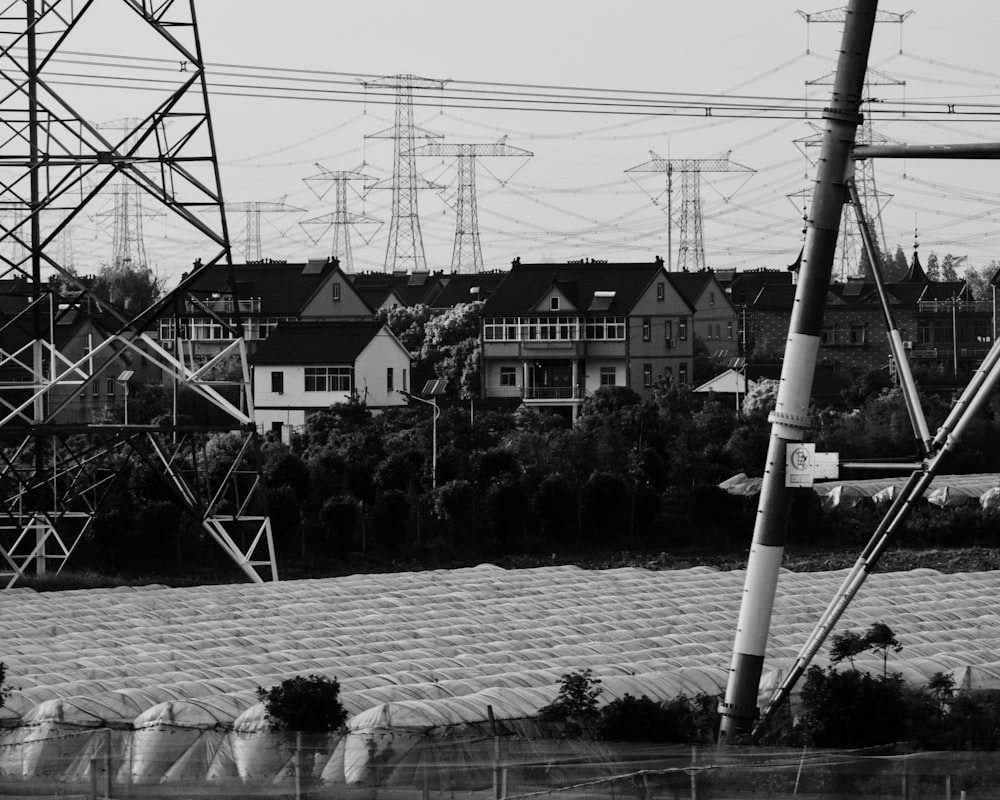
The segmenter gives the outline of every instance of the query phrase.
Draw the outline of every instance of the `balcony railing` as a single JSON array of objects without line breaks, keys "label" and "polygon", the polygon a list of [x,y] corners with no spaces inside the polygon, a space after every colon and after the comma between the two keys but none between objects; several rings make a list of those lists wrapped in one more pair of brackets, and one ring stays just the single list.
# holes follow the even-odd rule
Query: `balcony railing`
[{"label": "balcony railing", "polygon": [[[924,347],[912,349],[909,353],[912,360],[952,360],[955,356],[955,350],[951,347],[946,346],[939,348],[928,348]],[[984,358],[990,350],[987,348],[958,348],[957,354],[959,359],[968,360],[980,360]]]},{"label": "balcony railing", "polygon": [[[206,309],[218,313],[233,313],[234,308],[234,304],[231,297],[211,300],[200,300],[198,304],[188,299],[185,304],[187,313],[196,313]],[[260,298],[251,298],[238,301],[240,312],[247,313],[259,313],[261,309],[260,306]]]},{"label": "balcony railing", "polygon": [[954,307],[959,314],[970,312],[991,313],[993,309],[993,303],[989,300],[967,300],[963,301],[943,300],[935,301],[918,301],[918,312],[933,313],[951,313]]},{"label": "balcony railing", "polygon": [[580,399],[582,396],[582,390],[578,387],[536,387],[525,387],[523,394],[524,399],[529,400],[547,400]]}]

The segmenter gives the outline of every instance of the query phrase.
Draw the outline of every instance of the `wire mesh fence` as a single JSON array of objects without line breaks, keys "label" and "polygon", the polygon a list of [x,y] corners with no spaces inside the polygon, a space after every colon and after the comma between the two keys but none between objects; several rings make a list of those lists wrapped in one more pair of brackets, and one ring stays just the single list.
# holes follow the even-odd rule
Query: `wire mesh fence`
[{"label": "wire mesh fence", "polygon": [[135,798],[269,797],[376,800],[520,800],[528,798],[638,800],[708,800],[716,798],[899,798],[903,800],[1000,798],[1000,754],[967,752],[908,753],[899,748],[859,751],[839,751],[671,746],[505,737],[465,736],[451,729],[443,737],[429,730],[326,737],[305,734],[243,733],[218,729],[96,729],[58,732],[24,727],[0,745],[0,797]]}]

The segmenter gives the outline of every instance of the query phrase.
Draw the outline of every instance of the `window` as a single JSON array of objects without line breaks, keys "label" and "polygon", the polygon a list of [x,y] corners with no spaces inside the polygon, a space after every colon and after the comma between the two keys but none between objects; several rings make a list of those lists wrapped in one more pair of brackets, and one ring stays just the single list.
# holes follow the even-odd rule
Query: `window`
[{"label": "window", "polygon": [[715,293],[716,292],[712,291],[710,292],[709,293],[709,304],[710,306],[714,306],[716,302],[716,298]]},{"label": "window", "polygon": [[115,395],[115,377],[108,377],[106,380],[106,392],[107,396],[112,397]]},{"label": "window", "polygon": [[652,387],[652,365],[647,363],[643,365],[643,387]]},{"label": "window", "polygon": [[687,384],[687,377],[688,371],[686,363],[681,363],[678,368],[679,382],[682,386]]},{"label": "window", "polygon": [[343,366],[329,366],[325,367],[305,367],[305,392],[327,392],[338,391],[349,392],[352,387],[353,371],[351,367]]},{"label": "window", "polygon": [[332,285],[332,301],[337,302],[341,301],[341,286],[340,282],[333,282]]},{"label": "window", "polygon": [[667,320],[664,325],[665,335],[665,346],[669,348],[673,346],[673,324],[671,320]]},{"label": "window", "polygon": [[100,395],[100,385],[99,378],[94,378],[92,387],[93,395],[96,397]]},{"label": "window", "polygon": [[386,374],[386,390],[390,393],[394,391],[394,369],[388,366]]},{"label": "window", "polygon": [[680,341],[687,341],[687,325],[686,321],[680,321],[678,324],[678,333]]},{"label": "window", "polygon": [[595,317],[585,319],[584,326],[584,338],[589,341],[612,340],[625,340],[625,317]]},{"label": "window", "polygon": [[560,306],[560,300],[558,296],[554,296],[550,298],[550,310],[555,311],[559,310]]},{"label": "window", "polygon": [[600,369],[600,386],[612,386],[616,385],[616,368],[613,366],[602,366]]},{"label": "window", "polygon": [[733,338],[733,323],[728,321],[727,326],[727,338],[732,341]]},{"label": "window", "polygon": [[511,366],[500,366],[500,387],[514,387],[517,385],[516,376],[516,368]]},{"label": "window", "polygon": [[647,342],[651,340],[651,322],[649,317],[644,317],[642,320],[642,340]]},{"label": "window", "polygon": [[279,439],[281,438],[283,423],[280,421],[272,421],[270,431],[275,437]]},{"label": "window", "polygon": [[284,390],[283,372],[279,371],[271,371],[271,392],[278,394],[283,394]]},{"label": "window", "polygon": [[656,291],[656,297],[657,301],[663,301],[665,298],[665,284],[658,281]]},{"label": "window", "polygon": [[402,391],[408,391],[407,376],[407,370],[404,368],[402,371]]},{"label": "window", "polygon": [[710,324],[706,326],[707,337],[706,335],[706,338],[710,341],[713,337],[713,326]]}]

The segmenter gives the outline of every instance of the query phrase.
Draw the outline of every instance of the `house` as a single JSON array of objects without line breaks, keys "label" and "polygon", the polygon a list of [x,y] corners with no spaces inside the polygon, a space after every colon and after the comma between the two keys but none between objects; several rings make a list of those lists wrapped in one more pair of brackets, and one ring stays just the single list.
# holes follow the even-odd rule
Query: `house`
[{"label": "house", "polygon": [[[705,395],[712,394],[718,401],[732,405],[738,409],[749,390],[762,380],[780,380],[781,364],[745,364],[740,367],[731,367],[692,390],[697,394]],[[839,407],[845,404],[844,393],[851,388],[851,382],[828,367],[817,364],[815,371],[810,395],[812,402],[820,406],[830,406]]]},{"label": "house", "polygon": [[574,420],[585,397],[603,385],[629,386],[645,397],[651,396],[655,384],[661,381],[687,383],[692,372],[693,338],[691,331],[694,309],[676,288],[660,257],[649,263],[612,263],[588,260],[563,264],[526,264],[517,259],[482,308],[482,360],[483,394],[484,398],[517,398],[529,406],[568,410]]},{"label": "house", "polygon": [[[314,319],[371,319],[375,311],[354,288],[350,279],[341,269],[336,259],[313,259],[303,264],[268,260],[233,266],[236,296],[248,352],[252,354],[280,322]],[[166,306],[156,321],[155,331],[166,350],[174,350],[183,341],[186,356],[196,364],[203,363],[221,351],[233,337],[236,314],[228,267],[221,263],[207,268]]]},{"label": "house", "polygon": [[376,321],[306,321],[279,324],[249,359],[257,425],[262,432],[274,434],[287,443],[292,430],[302,425],[311,413],[356,398],[374,410],[406,404],[406,397],[400,392],[408,392],[411,366],[409,352],[384,324]]},{"label": "house", "polygon": [[[971,368],[985,355],[992,341],[993,302],[971,300],[964,281],[933,281],[929,279],[915,254],[909,270],[901,280],[884,284],[889,304],[913,366],[955,372],[962,368]],[[894,369],[884,315],[875,284],[871,278],[858,277],[830,284],[825,305],[818,362],[849,378],[855,378],[872,371]],[[730,287],[734,303],[744,302],[746,354],[758,359],[778,358],[784,351],[796,288],[788,277],[759,282],[734,280]]]},{"label": "house", "polygon": [[[32,380],[34,328],[33,300],[30,283],[22,278],[0,280],[0,399],[5,407],[4,416],[30,399],[32,389],[51,382],[55,384],[43,395],[42,419],[61,424],[91,424],[126,417],[127,392],[154,376],[158,380],[159,370],[151,367],[142,356],[130,350],[105,350],[96,356],[92,355],[107,338],[108,331],[120,328],[120,321],[96,309],[88,302],[72,302],[57,295],[43,300],[46,317],[42,341],[53,346],[44,349],[43,380]],[[25,423],[34,418],[36,408],[29,406],[21,411],[20,418]],[[52,353],[58,353],[55,363],[51,363]],[[17,417],[9,423],[16,427]],[[61,379],[53,382],[53,375]]]},{"label": "house", "polygon": [[694,310],[692,327],[695,337],[702,341],[711,355],[717,358],[726,359],[739,356],[738,315],[730,300],[729,296],[713,272],[707,269],[696,272],[669,272],[671,282]]}]

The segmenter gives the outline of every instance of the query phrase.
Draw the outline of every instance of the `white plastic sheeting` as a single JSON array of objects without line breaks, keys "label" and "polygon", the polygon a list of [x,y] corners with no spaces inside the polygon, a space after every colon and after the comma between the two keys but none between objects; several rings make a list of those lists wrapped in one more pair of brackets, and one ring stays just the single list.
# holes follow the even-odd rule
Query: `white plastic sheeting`
[{"label": "white plastic sheeting", "polygon": [[[931,505],[947,508],[978,504],[985,509],[1000,508],[1000,473],[937,476],[923,498]],[[846,507],[851,508],[867,503],[882,506],[891,502],[901,488],[905,486],[908,478],[896,476],[857,480],[817,482],[812,488],[821,498],[824,506],[828,508]],[[742,496],[754,496],[760,493],[761,479],[748,477],[743,472],[719,483],[719,487],[732,494]]]},{"label": "white plastic sheeting", "polygon": [[[603,681],[602,703],[628,694],[659,699],[724,691],[745,573],[705,568],[657,572],[631,568],[597,571],[560,567],[508,571],[487,565],[474,568],[249,585],[99,590],[41,594],[21,589],[0,593],[0,640],[13,692],[0,734],[0,773],[83,781],[106,735],[115,753],[115,780],[134,784],[211,780],[264,783],[290,781],[288,742],[269,732],[255,690],[295,675],[316,673],[338,678],[350,717],[346,736],[327,741],[310,761],[309,772],[332,784],[365,781],[374,758],[413,759],[412,748],[427,746],[438,737],[490,737],[489,710],[504,729],[532,736],[538,709],[554,699],[561,674],[589,668]],[[950,672],[962,688],[1000,687],[1000,572],[951,575],[916,569],[905,573],[875,574],[848,610],[839,629],[863,629],[876,620],[890,624],[904,648],[888,665],[912,683],[923,683],[937,671]],[[841,572],[781,574],[761,692],[764,700],[779,681],[845,574]],[[881,661],[873,659],[860,665],[880,671]]]}]

